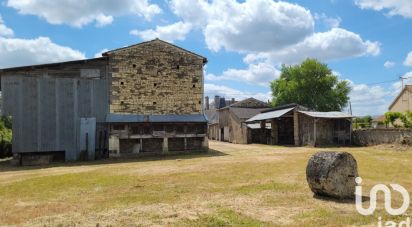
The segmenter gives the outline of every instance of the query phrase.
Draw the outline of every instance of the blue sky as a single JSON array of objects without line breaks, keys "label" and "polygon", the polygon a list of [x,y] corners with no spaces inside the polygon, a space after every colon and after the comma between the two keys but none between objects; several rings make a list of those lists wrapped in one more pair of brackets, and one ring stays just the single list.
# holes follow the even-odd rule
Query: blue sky
[{"label": "blue sky", "polygon": [[[343,80],[349,80],[352,87],[351,98],[354,114],[359,115],[375,115],[384,113],[391,102],[401,89],[399,77],[412,77],[412,0],[303,0],[289,1],[255,0],[240,1],[232,0],[217,0],[213,1],[201,0],[90,0],[86,1],[60,0],[0,0],[0,68],[95,57],[102,51],[121,47],[156,38],[160,38],[202,55],[209,59],[205,72],[205,94],[211,96],[217,95],[239,99],[253,96],[265,101],[270,98],[269,82],[277,78],[282,64],[296,64],[308,57],[317,58],[326,63]],[[406,79],[405,83],[412,82]]]}]

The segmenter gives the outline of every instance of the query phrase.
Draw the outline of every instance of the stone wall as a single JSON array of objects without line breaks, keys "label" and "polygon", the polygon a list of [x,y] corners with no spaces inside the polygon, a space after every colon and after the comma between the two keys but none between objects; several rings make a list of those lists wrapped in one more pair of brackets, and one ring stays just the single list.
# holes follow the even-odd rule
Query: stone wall
[{"label": "stone wall", "polygon": [[110,60],[111,87],[110,94],[110,113],[157,114],[197,114],[202,112],[203,96],[203,66],[206,60],[202,57],[160,40],[156,40],[109,52],[108,53]]},{"label": "stone wall", "polygon": [[353,135],[353,144],[364,146],[371,145],[385,144],[392,143],[400,143],[405,144],[412,145],[412,129],[394,129],[364,129],[354,130]]}]

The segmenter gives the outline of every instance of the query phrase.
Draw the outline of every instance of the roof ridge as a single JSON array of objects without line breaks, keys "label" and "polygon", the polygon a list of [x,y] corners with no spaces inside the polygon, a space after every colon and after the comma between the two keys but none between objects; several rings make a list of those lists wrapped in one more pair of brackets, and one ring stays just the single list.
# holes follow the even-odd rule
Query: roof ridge
[{"label": "roof ridge", "polygon": [[200,55],[194,52],[188,50],[176,45],[160,39],[158,38],[155,39],[138,43],[123,47],[107,51],[102,54],[103,56],[107,56],[109,53],[125,49],[137,46],[146,44],[151,42],[155,42],[158,41],[166,44],[181,50],[183,51],[191,54],[201,58],[203,59],[205,64],[208,62],[207,58]]}]

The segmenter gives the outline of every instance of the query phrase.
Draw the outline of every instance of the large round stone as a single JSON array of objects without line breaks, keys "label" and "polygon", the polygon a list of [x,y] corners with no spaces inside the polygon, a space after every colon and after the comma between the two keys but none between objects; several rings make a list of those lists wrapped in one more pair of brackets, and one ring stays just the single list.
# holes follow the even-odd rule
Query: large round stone
[{"label": "large round stone", "polygon": [[346,152],[318,152],[311,157],[306,168],[306,178],[311,190],[317,195],[332,197],[340,199],[350,198],[354,198],[355,194],[355,188],[356,184],[355,179],[358,175],[357,168],[357,162],[351,154]]}]

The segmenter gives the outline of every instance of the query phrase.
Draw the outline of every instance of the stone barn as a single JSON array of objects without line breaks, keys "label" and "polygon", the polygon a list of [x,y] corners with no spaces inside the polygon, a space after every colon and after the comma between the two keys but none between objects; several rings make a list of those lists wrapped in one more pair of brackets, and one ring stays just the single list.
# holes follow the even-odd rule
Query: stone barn
[{"label": "stone barn", "polygon": [[265,111],[247,120],[246,123],[252,125],[256,128],[256,124],[260,124],[260,129],[253,130],[254,142],[266,144],[281,145],[297,145],[295,146],[308,145],[318,146],[327,145],[347,145],[351,144],[352,126],[352,116],[342,112],[320,112],[310,111],[306,108],[296,104],[291,104],[282,106]]},{"label": "stone barn", "polygon": [[250,98],[240,101],[226,107],[216,110],[216,114],[210,118],[209,125],[209,138],[214,139],[219,141],[223,141],[240,144],[246,144],[251,143],[252,137],[251,130],[245,123],[246,120],[258,114],[262,111],[269,109],[269,105],[266,103],[253,98]]},{"label": "stone barn", "polygon": [[203,66],[207,63],[207,59],[199,55],[158,39],[110,51],[99,58],[84,60],[10,68],[0,70],[1,87],[3,106],[2,115],[12,116],[13,128],[13,153],[22,163],[36,160],[49,161],[60,159],[69,161],[80,160],[91,160],[108,156],[109,150],[113,155],[148,154],[207,149],[208,145],[206,133],[207,123],[202,106],[204,90]]}]

